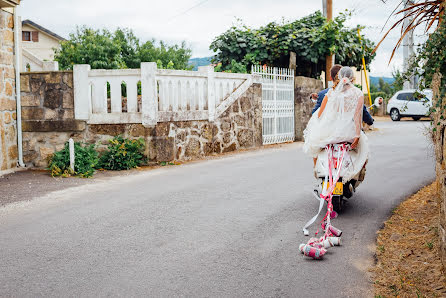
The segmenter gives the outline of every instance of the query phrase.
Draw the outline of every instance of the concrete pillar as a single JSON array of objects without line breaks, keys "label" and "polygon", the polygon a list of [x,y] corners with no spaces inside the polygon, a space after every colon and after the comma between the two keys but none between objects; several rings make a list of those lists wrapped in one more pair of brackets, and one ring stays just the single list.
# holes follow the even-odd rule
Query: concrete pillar
[{"label": "concrete pillar", "polygon": [[215,120],[216,98],[215,91],[215,84],[214,82],[215,78],[214,67],[212,66],[201,66],[203,67],[199,67],[198,71],[206,74],[207,78],[207,87],[208,105],[209,121],[212,122]]},{"label": "concrete pillar", "polygon": [[157,85],[156,78],[157,64],[154,62],[141,62],[141,81],[142,103],[142,124],[147,127],[156,125],[158,120],[158,102]]},{"label": "concrete pillar", "polygon": [[80,120],[88,120],[90,115],[91,108],[89,79],[88,78],[90,69],[90,65],[86,64],[81,65],[74,65],[73,70],[74,99],[74,107],[75,119]]}]

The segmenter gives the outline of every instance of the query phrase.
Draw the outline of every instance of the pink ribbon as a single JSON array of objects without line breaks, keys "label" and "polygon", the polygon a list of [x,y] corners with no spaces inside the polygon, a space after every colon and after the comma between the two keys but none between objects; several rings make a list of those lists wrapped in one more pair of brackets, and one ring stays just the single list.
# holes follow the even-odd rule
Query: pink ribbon
[{"label": "pink ribbon", "polygon": [[[341,237],[342,231],[336,228],[331,225],[331,219],[334,214],[332,200],[334,190],[339,179],[345,155],[350,148],[350,145],[346,143],[337,144],[337,151],[338,155],[336,158],[336,164],[334,164],[335,157],[334,156],[334,150],[336,145],[330,144],[325,147],[328,159],[328,178],[326,175],[324,187],[327,187],[324,193],[324,188],[319,196],[321,203],[318,214],[303,227],[304,234],[308,235],[307,227],[312,224],[319,214],[321,210],[322,201],[327,201],[327,211],[321,223],[321,225],[324,231],[324,235],[319,239],[315,238],[311,238],[305,246],[308,248],[313,247],[316,249],[324,249],[324,241],[329,240],[325,245],[330,242],[331,237]],[[307,251],[303,249],[304,246],[300,245],[304,254],[315,259],[317,256],[312,253],[306,253]],[[325,252],[317,255],[318,259],[322,258]],[[319,227],[315,234],[316,236],[319,232]],[[329,188],[326,186],[328,181]],[[336,170],[333,176],[334,169]]]}]

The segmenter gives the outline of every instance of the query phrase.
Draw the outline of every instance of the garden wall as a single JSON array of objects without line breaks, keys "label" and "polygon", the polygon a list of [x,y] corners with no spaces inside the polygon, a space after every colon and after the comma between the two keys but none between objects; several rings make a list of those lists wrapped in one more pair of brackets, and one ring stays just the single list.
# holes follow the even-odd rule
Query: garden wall
[{"label": "garden wall", "polygon": [[97,143],[99,151],[104,150],[109,141],[113,136],[120,135],[131,138],[144,138],[146,142],[146,154],[150,161],[170,161],[177,160],[181,161],[195,159],[214,154],[233,151],[240,149],[258,147],[262,145],[262,122],[261,105],[262,93],[260,84],[254,84],[212,123],[208,120],[159,122],[156,126],[146,127],[141,124],[89,124],[85,121],[75,120],[74,113],[73,72],[33,72],[21,74],[22,113],[23,119],[23,138],[24,160],[28,165],[38,167],[46,167],[48,158],[56,151],[61,149],[66,141],[71,137],[76,141],[83,141],[89,143]]},{"label": "garden wall", "polygon": [[14,24],[12,14],[0,9],[0,171],[6,170],[17,166],[17,145],[16,122],[16,110],[15,87],[14,50],[14,39],[13,30]]},{"label": "garden wall", "polygon": [[[446,138],[445,134],[446,130],[446,125],[445,114],[442,114],[443,109],[439,109],[438,112],[433,113],[434,121],[432,122],[438,125],[433,126],[436,128],[432,135],[434,140],[436,160],[436,168],[437,184],[439,195],[439,202],[440,221],[439,225],[440,247],[440,253],[445,270],[446,268]],[[436,96],[439,92],[441,77],[437,75],[433,78],[432,87],[434,94],[434,101],[436,101]]]},{"label": "garden wall", "polygon": [[322,81],[315,79],[301,76],[297,76],[294,83],[295,113],[295,141],[303,141],[303,132],[312,114],[312,110],[315,104],[311,101],[310,96],[311,93],[318,92],[324,89]]}]

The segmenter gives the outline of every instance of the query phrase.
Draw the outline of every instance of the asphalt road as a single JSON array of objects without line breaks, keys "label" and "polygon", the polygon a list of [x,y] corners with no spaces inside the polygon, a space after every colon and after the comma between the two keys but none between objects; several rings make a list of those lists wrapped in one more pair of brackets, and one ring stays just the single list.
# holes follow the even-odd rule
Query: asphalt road
[{"label": "asphalt road", "polygon": [[125,177],[113,177],[107,180],[52,193],[41,198],[0,208],[0,296],[35,297],[161,296],[214,297],[373,297],[367,268],[373,261],[375,234],[395,206],[403,199],[434,179],[433,153],[422,128],[429,123],[409,122],[381,122],[376,125],[380,129],[369,134],[373,155],[370,159],[366,179],[350,202],[345,212],[333,224],[343,230],[343,246],[330,249],[324,260],[315,261],[302,257],[297,246],[308,239],[301,232],[302,225],[315,214],[318,203],[309,192],[313,183],[311,159],[303,154],[299,143],[233,155],[218,159],[164,168]]}]

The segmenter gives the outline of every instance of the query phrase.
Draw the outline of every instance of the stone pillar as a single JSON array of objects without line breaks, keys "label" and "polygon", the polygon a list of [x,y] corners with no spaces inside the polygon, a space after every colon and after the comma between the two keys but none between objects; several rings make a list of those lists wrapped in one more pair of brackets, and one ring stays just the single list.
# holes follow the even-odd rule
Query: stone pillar
[{"label": "stone pillar", "polygon": [[310,98],[310,94],[314,92],[320,92],[323,88],[323,82],[319,80],[311,78],[301,76],[297,76],[295,79],[294,91],[295,107],[295,141],[303,141],[303,132],[312,114],[312,110],[314,105]]},{"label": "stone pillar", "polygon": [[8,170],[17,166],[17,151],[16,114],[15,79],[14,56],[14,36],[13,32],[14,26],[13,14],[0,9],[0,30],[2,37],[0,51],[0,171]]},{"label": "stone pillar", "polygon": [[156,76],[157,64],[154,62],[142,62],[141,65],[141,81],[142,103],[142,124],[147,127],[156,125],[158,120],[158,102],[157,87]]}]

